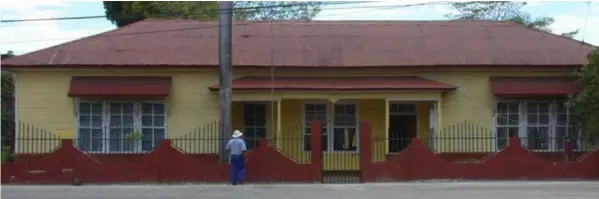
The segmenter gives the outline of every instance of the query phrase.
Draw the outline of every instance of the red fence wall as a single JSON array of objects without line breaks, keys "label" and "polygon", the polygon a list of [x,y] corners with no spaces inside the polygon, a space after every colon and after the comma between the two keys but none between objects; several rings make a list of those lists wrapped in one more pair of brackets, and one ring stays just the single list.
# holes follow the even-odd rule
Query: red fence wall
[{"label": "red fence wall", "polygon": [[[106,183],[115,182],[227,182],[229,178],[229,164],[220,164],[215,154],[186,154],[173,147],[170,140],[164,140],[153,152],[146,154],[87,154],[74,147],[73,140],[63,140],[60,148],[50,154],[29,156],[8,164],[2,164],[1,183],[49,183],[53,184],[64,183],[72,183],[74,179],[80,179],[84,182]],[[449,179],[591,179],[599,179],[599,150],[595,150],[577,161],[556,163],[548,161],[522,147],[517,138],[512,138],[506,148],[485,158],[479,162],[450,162],[445,158],[432,152],[417,138],[412,141],[412,145],[383,163],[373,163],[372,126],[367,122],[362,122],[360,126],[361,182],[396,180]],[[271,147],[267,139],[261,140],[260,146],[248,153],[248,164],[247,181],[254,182],[319,182],[323,180],[320,122],[312,122],[311,162],[306,164],[297,163],[284,155],[275,148]]]},{"label": "red fence wall", "polygon": [[407,148],[384,163],[373,163],[372,153],[372,134],[370,124],[362,123],[361,134],[361,143],[365,143],[361,147],[362,161],[362,181],[414,180],[433,179],[554,179],[599,179],[599,150],[596,149],[577,161],[556,163],[548,161],[522,147],[517,137],[511,138],[509,145],[502,150],[487,157],[481,161],[469,163],[451,162],[429,150],[418,138],[412,139],[412,145]]},{"label": "red fence wall", "polygon": [[[105,183],[116,182],[228,182],[230,171],[230,164],[220,164],[217,156],[211,154],[203,155],[186,154],[173,147],[170,140],[164,140],[153,152],[143,155],[122,154],[90,155],[85,153],[74,147],[73,140],[62,140],[62,145],[54,152],[42,156],[26,158],[7,164],[2,164],[2,183],[8,183],[63,184],[72,183],[74,179],[79,179],[85,182]],[[299,164],[285,156],[271,146],[267,139],[263,139],[261,145],[248,153],[247,181],[260,182],[320,182],[321,178],[320,173],[321,163]],[[315,141],[320,142],[320,136],[314,136]],[[320,152],[316,152],[317,158]]]}]

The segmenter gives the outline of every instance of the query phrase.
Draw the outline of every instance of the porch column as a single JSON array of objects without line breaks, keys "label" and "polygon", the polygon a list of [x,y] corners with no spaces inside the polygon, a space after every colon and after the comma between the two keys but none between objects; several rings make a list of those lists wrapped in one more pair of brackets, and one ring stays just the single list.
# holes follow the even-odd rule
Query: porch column
[{"label": "porch column", "polygon": [[275,135],[276,139],[275,143],[277,147],[281,146],[281,135],[282,137],[281,128],[281,104],[282,100],[280,99],[278,99],[277,102],[277,106],[276,129]]},{"label": "porch column", "polygon": [[436,129],[438,130],[443,128],[442,125],[442,104],[440,99],[436,101],[437,105],[436,109],[437,119],[436,121],[437,123]]},{"label": "porch column", "polygon": [[384,136],[385,134],[384,140],[383,138],[385,148],[384,150],[385,154],[389,153],[389,141],[386,140],[389,138],[389,118],[390,108],[389,99],[385,99],[385,108],[384,115],[385,121]]}]

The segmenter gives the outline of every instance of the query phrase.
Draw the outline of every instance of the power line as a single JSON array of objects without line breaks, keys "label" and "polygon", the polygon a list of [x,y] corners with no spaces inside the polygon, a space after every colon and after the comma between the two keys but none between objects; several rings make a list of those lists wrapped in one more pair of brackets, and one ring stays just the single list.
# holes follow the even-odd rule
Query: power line
[{"label": "power line", "polygon": [[70,17],[65,17],[47,18],[28,19],[22,19],[4,20],[0,21],[0,23],[5,23],[24,22],[45,21],[67,20],[74,20],[87,19],[104,18],[107,16],[103,15],[99,15],[97,16],[88,16]]},{"label": "power line", "polygon": [[[27,19],[20,19],[4,20],[0,20],[0,23],[7,23],[24,22],[47,21],[70,20],[94,19],[101,18],[106,18],[106,15],[97,15],[95,16],[88,16],[66,17],[45,18]],[[278,8],[282,8],[300,6],[305,5],[301,3],[294,3],[296,4],[276,5],[265,6],[245,7],[241,7],[229,9],[232,10],[256,10],[261,9]],[[339,5],[352,4],[369,3],[366,1],[361,1],[357,2],[330,2],[323,5]],[[203,10],[203,14],[220,12],[220,9],[206,9],[208,10]],[[116,18],[122,18],[131,17],[135,17],[133,16],[121,15],[120,17],[117,13]],[[153,15],[149,17],[156,17],[160,15]],[[163,15],[166,16],[168,15]]]},{"label": "power line", "polygon": [[[147,31],[136,32],[115,34],[101,35],[94,35],[88,37],[105,37],[124,36],[128,35],[149,34],[154,34],[158,33],[171,32],[191,30],[195,30],[213,28],[219,28],[219,25],[213,25],[211,26],[204,26],[184,28]],[[436,2],[430,2],[414,4],[395,5],[389,6],[368,6],[354,7],[350,9],[352,9],[377,8],[372,10],[364,11],[355,11],[358,12],[366,12],[399,8],[427,5],[436,4],[442,4],[449,3],[446,1],[440,1]],[[60,38],[39,40],[21,41],[4,42],[0,42],[0,44],[28,43],[42,42],[62,40],[76,39],[87,38],[85,37],[81,37],[79,38]],[[235,26],[242,26],[255,24],[262,23],[269,23],[274,20],[265,20],[263,21],[255,21],[246,23],[236,24],[232,24]],[[347,13],[343,13],[327,15],[321,15],[324,16],[332,16],[349,14],[354,12]]]}]

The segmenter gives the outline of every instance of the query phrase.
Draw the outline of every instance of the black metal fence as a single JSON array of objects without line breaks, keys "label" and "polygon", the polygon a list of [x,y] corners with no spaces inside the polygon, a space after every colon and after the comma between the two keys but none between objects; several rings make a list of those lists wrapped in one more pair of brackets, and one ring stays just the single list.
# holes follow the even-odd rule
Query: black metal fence
[{"label": "black metal fence", "polygon": [[[596,147],[596,143],[587,142],[579,136],[542,136],[537,132],[523,136],[513,132],[498,133],[491,129],[485,128],[470,122],[464,121],[443,129],[435,130],[429,129],[428,133],[417,135],[423,144],[431,150],[447,160],[455,162],[476,162],[508,145],[511,136],[520,136],[520,144],[524,147],[545,159],[552,162],[575,161]],[[74,145],[83,151],[92,154],[129,153],[147,153],[154,150],[166,136],[164,128],[133,128],[133,126],[112,126],[106,127],[79,129],[79,133],[74,138]],[[358,127],[349,125],[342,127],[331,122],[327,122],[322,125],[321,145],[323,152],[323,170],[330,173],[339,172],[355,172],[360,170],[360,156],[359,152],[360,144]],[[300,125],[266,133],[254,132],[244,132],[244,139],[249,150],[262,146],[261,139],[267,139],[271,147],[298,163],[309,163],[311,159],[311,130],[309,125]],[[50,152],[60,146],[61,138],[52,132],[24,123],[17,123],[19,131],[17,138],[4,136],[2,142],[12,144],[5,144],[2,151],[3,158],[15,152],[21,154],[41,154]],[[213,122],[193,129],[182,136],[171,138],[172,145],[185,153],[192,154],[218,154],[221,140],[230,138],[220,138],[218,122]],[[402,136],[401,132],[392,132],[387,133],[373,131],[373,157],[375,162],[387,161],[395,154],[400,153],[412,144],[413,136]]]},{"label": "black metal fence", "polygon": [[[566,161],[573,161],[596,148],[596,143],[592,143],[584,140],[578,136],[573,138],[566,136],[551,136],[547,133],[540,137],[539,134],[529,133],[523,136],[518,134],[518,132],[502,132],[496,133],[494,129],[485,128],[468,121],[464,121],[437,131],[430,129],[427,134],[418,136],[420,141],[431,150],[447,160],[454,162],[476,162],[508,146],[512,137],[518,137],[521,146],[549,161],[557,162]],[[380,162],[389,160],[393,155],[401,152],[411,145],[414,137],[403,136],[399,133],[389,132],[390,136],[386,137],[382,136],[376,136],[373,143],[374,149],[374,156],[375,162]],[[394,137],[393,134],[400,135]],[[378,133],[382,135],[385,133]]]}]

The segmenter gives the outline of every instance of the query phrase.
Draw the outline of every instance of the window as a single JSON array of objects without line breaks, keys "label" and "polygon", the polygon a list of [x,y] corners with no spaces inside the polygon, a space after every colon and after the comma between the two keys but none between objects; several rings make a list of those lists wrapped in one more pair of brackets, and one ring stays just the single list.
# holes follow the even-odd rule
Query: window
[{"label": "window", "polygon": [[142,151],[151,151],[154,147],[158,146],[161,140],[165,138],[166,128],[166,108],[164,103],[141,103],[141,124],[142,138]]},{"label": "window", "polygon": [[244,122],[244,137],[246,140],[247,148],[250,149],[257,147],[260,139],[266,137],[267,125],[267,105],[265,104],[253,103],[244,104],[243,114]]},{"label": "window", "polygon": [[78,116],[78,141],[80,149],[84,151],[101,151],[103,148],[103,142],[102,138],[103,133],[104,111],[102,103],[87,102],[85,103],[79,103]]},{"label": "window", "polygon": [[556,146],[558,150],[563,150],[568,138],[571,143],[572,149],[579,149],[580,143],[580,129],[574,125],[572,118],[571,120],[570,110],[565,102],[557,102],[556,118],[557,122],[556,123],[556,129],[555,133],[556,137]]},{"label": "window", "polygon": [[311,121],[318,120],[322,122],[322,144],[322,151],[357,151],[359,139],[358,138],[357,112],[355,104],[348,104],[344,103],[342,104],[335,104],[333,107],[333,111],[332,122],[326,122],[329,117],[327,110],[327,104],[304,104],[304,121],[305,125],[304,130],[304,150],[311,150],[311,133],[310,125]]},{"label": "window", "polygon": [[91,152],[124,152],[151,151],[165,138],[166,130],[166,108],[164,102],[136,102],[82,101],[78,103],[77,115],[78,119],[77,136],[77,145],[81,150]]},{"label": "window", "polygon": [[513,137],[518,135],[519,125],[519,103],[515,102],[501,102],[497,104],[497,115],[496,119],[497,129],[496,145],[500,148],[506,146],[509,137]]},{"label": "window", "polygon": [[564,101],[549,101],[527,100],[521,100],[519,101],[505,101],[497,103],[496,116],[496,130],[497,146],[502,147],[506,145],[508,137],[517,136],[524,139],[522,144],[532,150],[562,150],[566,139],[570,138],[574,149],[578,149],[580,138],[580,131],[571,123],[568,107]]},{"label": "window", "polygon": [[108,111],[109,119],[108,137],[107,137],[110,148],[110,151],[133,151],[135,147],[136,142],[129,138],[130,134],[134,133],[134,103],[126,103],[110,102]]},{"label": "window", "polygon": [[550,115],[549,106],[550,106],[548,102],[539,102],[531,101],[526,103],[526,113],[527,117],[526,128],[527,135],[526,136],[526,142],[529,149],[536,150],[548,150],[550,147],[549,129],[550,129],[549,119]]},{"label": "window", "polygon": [[358,139],[356,133],[357,131],[356,108],[354,104],[335,104],[334,108],[333,137],[332,143],[335,151],[357,151],[357,143]]},{"label": "window", "polygon": [[304,104],[304,129],[303,142],[304,150],[309,151],[311,150],[311,125],[310,127],[312,121],[321,121],[321,149],[326,152],[328,144],[327,123],[326,124],[327,119],[327,104]]}]

